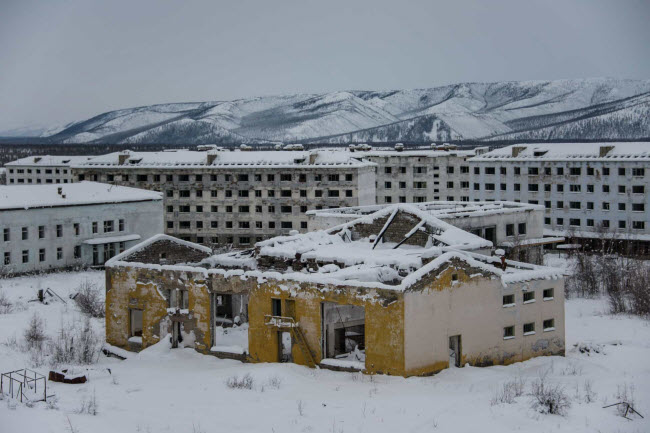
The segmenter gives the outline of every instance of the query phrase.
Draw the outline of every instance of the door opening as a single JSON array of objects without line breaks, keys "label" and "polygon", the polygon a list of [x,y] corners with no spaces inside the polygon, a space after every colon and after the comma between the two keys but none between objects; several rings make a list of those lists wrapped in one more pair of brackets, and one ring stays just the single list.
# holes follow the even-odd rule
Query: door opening
[{"label": "door opening", "polygon": [[278,344],[279,362],[284,363],[289,363],[293,362],[292,351],[292,337],[290,332],[280,331],[278,334]]},{"label": "door opening", "polygon": [[461,367],[462,359],[461,339],[461,335],[454,336],[449,336],[449,367]]}]

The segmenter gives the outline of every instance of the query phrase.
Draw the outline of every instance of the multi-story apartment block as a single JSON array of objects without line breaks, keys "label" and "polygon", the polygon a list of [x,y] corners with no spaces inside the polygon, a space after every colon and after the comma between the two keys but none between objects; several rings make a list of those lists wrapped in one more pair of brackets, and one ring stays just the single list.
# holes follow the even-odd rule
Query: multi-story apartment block
[{"label": "multi-story apartment block", "polygon": [[307,210],[373,204],[375,200],[375,165],[347,151],[317,151],[313,152],[289,151],[194,151],[178,150],[158,152],[119,152],[96,157],[72,167],[77,180],[88,180],[161,191],[164,195],[164,215],[165,233],[182,239],[205,244],[231,244],[237,247],[251,246],[257,241],[296,230],[307,232]]},{"label": "multi-story apartment block", "polygon": [[70,165],[82,163],[92,158],[89,156],[57,156],[45,155],[43,156],[32,156],[15,160],[4,165],[7,170],[6,177],[6,185],[23,184],[48,184],[73,183],[73,177]]},{"label": "multi-story apartment block", "polygon": [[2,263],[0,274],[8,274],[45,271],[60,268],[101,265],[109,258],[154,235],[162,232],[162,198],[160,193],[90,182],[83,182],[65,185],[36,185],[0,186],[0,259]]},{"label": "multi-story apartment block", "polygon": [[469,159],[471,175],[471,198],[476,201],[509,200],[541,205],[545,207],[544,223],[547,235],[571,235],[578,238],[597,238],[604,235],[624,240],[638,241],[638,247],[648,250],[650,243],[650,213],[648,209],[648,193],[650,186],[650,143],[572,143],[511,145]]},{"label": "multi-story apartment block", "polygon": [[359,152],[355,153],[377,164],[376,179],[376,204],[405,203],[417,203],[433,201],[469,201],[470,192],[469,177],[470,179],[468,158],[474,156],[474,151],[465,151],[420,150],[416,151],[379,151]]}]

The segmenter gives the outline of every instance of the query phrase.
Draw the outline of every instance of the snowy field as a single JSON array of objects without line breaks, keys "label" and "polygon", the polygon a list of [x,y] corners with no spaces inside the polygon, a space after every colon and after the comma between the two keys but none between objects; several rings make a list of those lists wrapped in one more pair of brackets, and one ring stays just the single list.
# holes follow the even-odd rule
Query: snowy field
[{"label": "snowy field", "polygon": [[[291,364],[246,364],[199,354],[190,349],[171,349],[163,342],[123,361],[102,356],[91,368],[89,383],[78,385],[48,383],[48,394],[56,395],[56,404],[39,403],[29,407],[6,398],[0,402],[0,432],[76,432],[80,433],[129,432],[430,432],[643,432],[650,432],[650,322],[634,317],[607,315],[605,300],[568,300],[566,306],[567,356],[539,358],[505,367],[449,369],[432,377],[402,378],[316,370]],[[24,331],[34,313],[45,320],[48,334],[53,337],[63,324],[83,319],[68,296],[85,280],[104,286],[103,272],[90,271],[0,280],[0,289],[14,305],[14,312],[0,315],[0,372],[33,366],[34,358],[20,349]],[[545,373],[548,384],[561,384],[572,403],[565,416],[540,414],[531,408],[531,383]],[[636,409],[647,418],[628,420],[618,416],[615,408],[601,408],[617,401],[616,394],[624,388],[633,389]],[[511,403],[497,403],[492,401],[504,384],[515,380],[524,381],[524,393]],[[40,288],[53,290],[68,302],[44,304],[29,302]],[[247,375],[252,378],[251,389],[233,389],[226,384],[235,377],[242,379]],[[94,395],[97,405],[97,415],[80,413]],[[103,337],[103,319],[94,319],[93,324]],[[37,371],[46,374],[49,370],[46,358]],[[591,350],[583,353],[575,348],[576,344]]]}]

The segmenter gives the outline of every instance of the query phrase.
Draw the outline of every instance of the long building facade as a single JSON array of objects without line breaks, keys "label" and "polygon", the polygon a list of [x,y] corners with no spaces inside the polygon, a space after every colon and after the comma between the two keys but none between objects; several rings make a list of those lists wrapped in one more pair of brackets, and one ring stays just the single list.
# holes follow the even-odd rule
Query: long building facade
[{"label": "long building facade", "polygon": [[475,157],[469,160],[471,172],[472,200],[481,201],[506,200],[541,205],[545,208],[544,220],[545,234],[590,239],[605,237],[629,241],[644,254],[650,253],[650,214],[648,210],[648,194],[650,186],[650,143],[584,143],[530,144],[507,146]]},{"label": "long building facade", "polygon": [[74,164],[82,163],[90,159],[90,156],[60,156],[44,155],[42,156],[32,156],[20,159],[10,162],[5,165],[6,171],[6,184],[11,185],[34,184],[50,184],[71,183],[75,181],[70,167]]},{"label": "long building facade", "polygon": [[156,192],[89,182],[60,185],[0,186],[0,199],[0,275],[47,271],[56,269],[89,266],[101,266],[111,257],[152,236],[162,232],[162,196]]},{"label": "long building facade", "polygon": [[159,152],[121,152],[100,156],[74,167],[76,181],[88,180],[160,191],[164,196],[164,226],[166,234],[206,245],[232,245],[236,247],[249,247],[260,240],[294,231],[307,232],[307,210],[373,204],[375,200],[375,164],[356,157],[348,152],[332,151],[303,152],[295,151],[261,152],[193,151],[178,150]]}]

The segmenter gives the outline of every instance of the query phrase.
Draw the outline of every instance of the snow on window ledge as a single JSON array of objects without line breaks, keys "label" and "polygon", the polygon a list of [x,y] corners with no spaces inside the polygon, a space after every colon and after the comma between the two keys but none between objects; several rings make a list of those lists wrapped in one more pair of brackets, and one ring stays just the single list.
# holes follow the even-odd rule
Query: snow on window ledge
[{"label": "snow on window ledge", "polygon": [[546,332],[554,331],[555,329],[555,327],[550,327],[548,328],[544,328],[543,331]]},{"label": "snow on window ledge", "polygon": [[514,336],[507,336],[502,338],[505,340],[508,340],[513,339],[516,337]]},{"label": "snow on window ledge", "polygon": [[550,301],[554,299],[554,297],[545,297],[544,296],[543,301]]},{"label": "snow on window ledge", "polygon": [[523,334],[524,336],[535,335],[536,332],[534,331],[529,331],[531,332],[526,332]]},{"label": "snow on window ledge", "polygon": [[503,304],[503,308],[508,308],[513,307],[517,304],[513,303],[509,303],[511,304]]},{"label": "snow on window ledge", "polygon": [[523,304],[527,304],[534,303],[535,301],[535,299],[531,299],[533,300],[524,301]]}]

